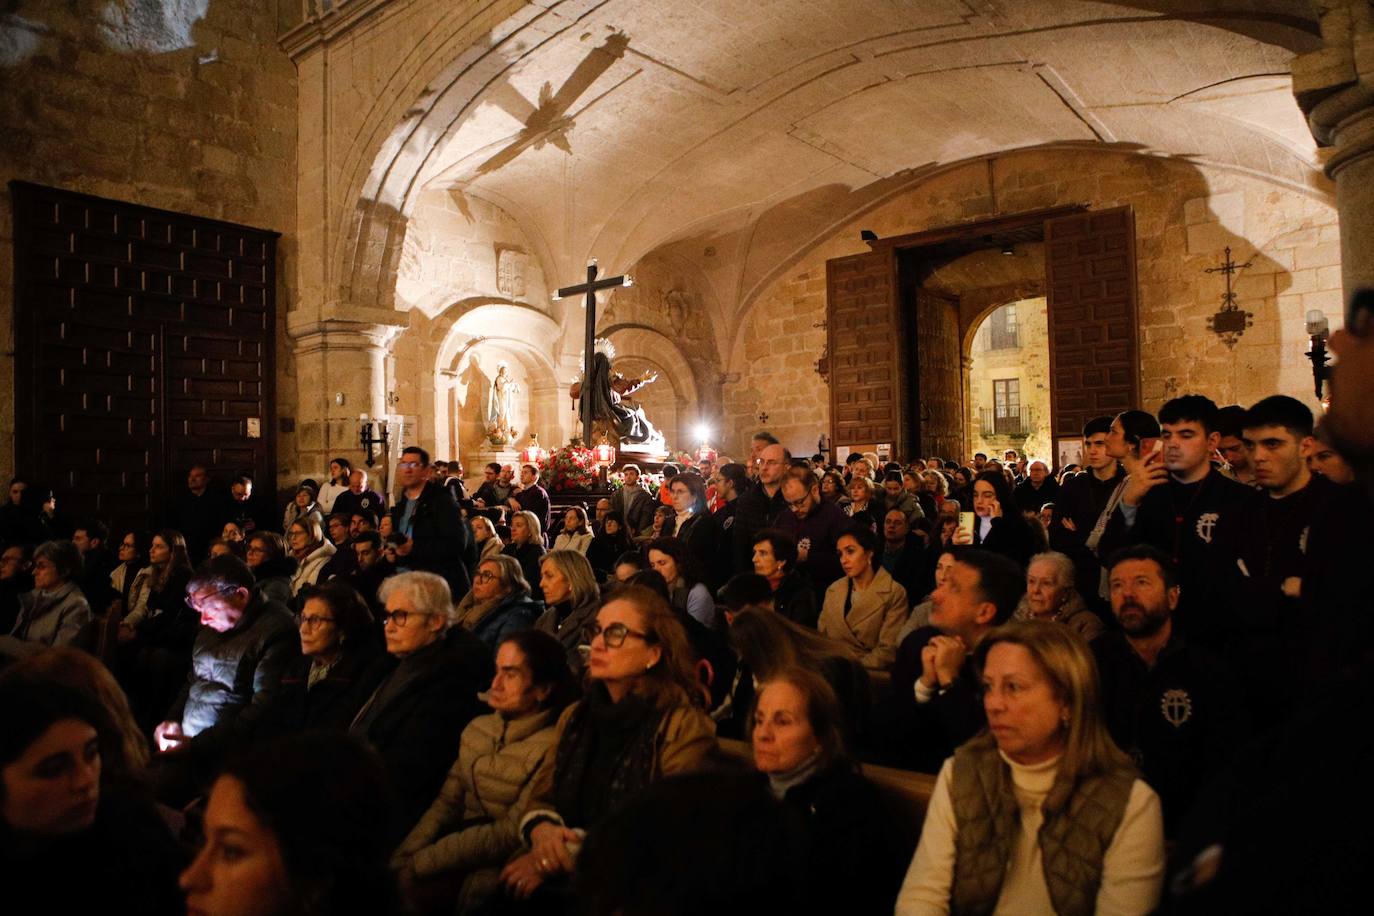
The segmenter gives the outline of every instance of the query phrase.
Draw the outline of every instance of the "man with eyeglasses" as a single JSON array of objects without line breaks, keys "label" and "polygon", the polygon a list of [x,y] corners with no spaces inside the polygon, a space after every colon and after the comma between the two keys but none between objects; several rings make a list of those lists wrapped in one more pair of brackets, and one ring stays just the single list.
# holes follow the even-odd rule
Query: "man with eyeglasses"
[{"label": "man with eyeglasses", "polygon": [[227,754],[240,747],[272,703],[283,670],[298,650],[298,636],[291,614],[284,604],[254,592],[255,577],[248,567],[234,556],[221,556],[205,561],[187,585],[187,605],[199,614],[201,625],[192,649],[191,670],[181,692],[153,734],[158,750],[171,758],[159,769],[159,794],[164,802],[172,805],[195,796]]},{"label": "man with eyeglasses", "polygon": [[758,479],[756,485],[737,499],[733,524],[731,528],[734,547],[734,572],[753,572],[753,536],[759,530],[770,525],[785,508],[781,487],[782,480],[791,463],[791,455],[786,448],[776,442],[763,446],[758,455]]},{"label": "man with eyeglasses", "polygon": [[349,733],[369,743],[379,754],[397,792],[399,804],[391,836],[393,845],[405,836],[435,798],[457,753],[461,733],[471,719],[486,710],[476,695],[488,685],[495,671],[490,651],[482,641],[462,627],[450,627],[453,613],[452,595],[444,579],[428,572],[404,572],[385,580],[380,591],[387,651],[394,665],[350,724]]},{"label": "man with eyeglasses", "polygon": [[799,467],[787,470],[781,486],[781,491],[786,507],[773,521],[772,526],[792,535],[797,541],[797,571],[806,577],[818,594],[822,596],[830,584],[844,577],[836,548],[839,535],[849,526],[849,520],[835,503],[821,500],[818,477],[810,469]]},{"label": "man with eyeglasses", "polygon": [[410,446],[403,450],[397,476],[402,492],[391,512],[393,529],[409,538],[414,545],[397,568],[432,572],[445,578],[453,594],[466,594],[472,584],[466,561],[472,546],[470,533],[451,490],[439,482],[430,480],[430,457],[427,451],[417,446]]}]

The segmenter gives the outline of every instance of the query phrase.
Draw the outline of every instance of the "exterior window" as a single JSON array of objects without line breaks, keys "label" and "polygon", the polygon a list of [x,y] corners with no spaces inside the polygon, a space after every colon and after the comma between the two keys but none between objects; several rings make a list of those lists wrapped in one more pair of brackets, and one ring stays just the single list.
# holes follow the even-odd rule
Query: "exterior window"
[{"label": "exterior window", "polygon": [[1000,308],[991,315],[988,320],[989,333],[988,338],[988,349],[992,350],[1016,348],[1020,346],[1019,339],[1017,317],[1017,308],[1015,304],[1010,304]]}]

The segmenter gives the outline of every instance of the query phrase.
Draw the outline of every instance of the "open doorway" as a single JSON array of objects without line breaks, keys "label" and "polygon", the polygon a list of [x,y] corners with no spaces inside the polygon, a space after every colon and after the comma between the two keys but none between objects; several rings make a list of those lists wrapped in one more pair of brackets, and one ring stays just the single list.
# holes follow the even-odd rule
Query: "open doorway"
[{"label": "open doorway", "polygon": [[1019,454],[1052,462],[1051,447],[1050,383],[1047,305],[1044,295],[1005,303],[985,316],[974,331],[969,363],[969,455],[982,451],[991,457],[1002,457],[1007,450],[1015,449]]}]

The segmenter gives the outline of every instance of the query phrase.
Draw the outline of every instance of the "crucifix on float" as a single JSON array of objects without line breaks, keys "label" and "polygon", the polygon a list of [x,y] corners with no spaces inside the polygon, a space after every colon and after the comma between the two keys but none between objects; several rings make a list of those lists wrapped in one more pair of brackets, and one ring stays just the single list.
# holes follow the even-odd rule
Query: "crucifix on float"
[{"label": "crucifix on float", "polygon": [[599,270],[596,259],[591,259],[587,265],[587,278],[585,283],[558,289],[555,300],[559,300],[585,294],[585,331],[583,377],[579,402],[583,428],[583,446],[589,447],[593,446],[592,437],[593,418],[592,411],[592,368],[595,351],[596,307],[596,292],[606,289],[633,286],[633,279],[627,275],[598,279]]}]

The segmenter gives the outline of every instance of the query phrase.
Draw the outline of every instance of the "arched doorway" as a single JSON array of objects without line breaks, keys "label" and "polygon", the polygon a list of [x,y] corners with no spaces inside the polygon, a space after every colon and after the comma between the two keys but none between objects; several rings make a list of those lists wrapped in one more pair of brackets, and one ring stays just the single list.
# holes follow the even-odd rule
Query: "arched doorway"
[{"label": "arched doorway", "polygon": [[1023,455],[1051,460],[1051,387],[1046,297],[1038,296],[1007,302],[991,310],[974,326],[968,360],[969,456],[978,452],[1000,458],[1010,448]]}]

